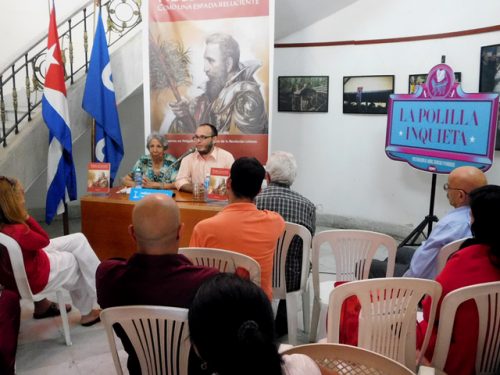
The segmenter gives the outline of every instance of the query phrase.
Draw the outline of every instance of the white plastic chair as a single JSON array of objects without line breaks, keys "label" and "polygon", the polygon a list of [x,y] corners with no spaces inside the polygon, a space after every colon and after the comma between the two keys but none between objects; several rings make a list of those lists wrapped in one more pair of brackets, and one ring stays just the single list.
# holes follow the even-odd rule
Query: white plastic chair
[{"label": "white plastic chair", "polygon": [[454,254],[455,252],[459,250],[459,249],[462,244],[467,238],[461,238],[463,239],[456,240],[442,247],[439,252],[437,259],[437,274],[439,274],[445,266],[450,256]]},{"label": "white plastic chair", "polygon": [[142,375],[158,375],[162,374],[175,375],[188,375],[188,361],[191,344],[189,339],[188,322],[188,309],[162,306],[122,306],[105,309],[101,312],[100,316],[105,328],[115,367],[118,375],[124,374],[118,355],[116,343],[116,336],[113,329],[114,323],[119,323],[123,329],[131,343],[137,356],[140,366]]},{"label": "white plastic chair", "polygon": [[[413,371],[416,369],[416,327],[418,302],[426,295],[430,296],[432,300],[429,321],[429,326],[433,325],[436,310],[442,289],[440,284],[433,280],[410,278],[380,278],[374,279],[352,281],[334,288],[330,295],[327,324],[328,328],[327,342],[338,343],[342,306],[345,300],[352,296],[357,296],[361,308],[359,316],[358,346],[378,353],[398,361]],[[430,336],[431,330],[427,330],[422,346],[421,353],[425,353]]]},{"label": "white plastic chair", "polygon": [[[348,281],[368,278],[370,268],[372,260],[375,254],[380,247],[384,247],[387,251],[388,262],[387,266],[386,277],[392,277],[394,272],[397,243],[392,237],[384,234],[370,231],[356,230],[329,230],[318,233],[313,237],[312,246],[312,274],[313,290],[314,294],[310,333],[310,342],[316,341],[318,326],[321,310],[327,308],[326,294],[320,292],[327,289],[328,293],[333,289],[333,281],[329,281],[320,283],[319,278],[319,259],[321,246],[326,242],[329,246],[335,262],[336,272],[336,281]],[[322,293],[325,297],[321,298]]]},{"label": "white plastic chair", "polygon": [[[308,229],[302,225],[286,222],[285,230],[282,236],[278,240],[274,255],[272,280],[273,294],[273,299],[281,300],[286,299],[288,333],[289,343],[294,345],[297,343],[298,315],[297,299],[301,297],[302,303],[302,311],[304,328],[308,327],[309,304],[309,300],[305,298],[305,292],[309,270],[309,256],[312,236]],[[299,236],[302,240],[302,264],[301,271],[300,288],[295,291],[287,292],[286,285],[286,260],[291,242],[295,236]]]},{"label": "white plastic chair", "polygon": [[374,352],[364,349],[347,345],[327,343],[309,344],[296,346],[287,350],[282,353],[283,355],[294,354],[303,354],[308,356],[314,360],[321,370],[325,369],[330,373],[334,371],[340,375],[354,374],[363,375],[414,375],[414,373],[401,364],[389,358]]},{"label": "white plastic chair", "polygon": [[[500,374],[500,282],[490,282],[461,288],[451,292],[444,297],[442,301],[440,313],[441,318],[438,326],[437,337],[434,354],[432,362],[434,367],[444,371],[449,349],[451,337],[453,330],[455,317],[457,310],[462,303],[472,299],[475,301],[479,315],[479,335],[477,345],[475,346],[476,356],[475,373],[479,375],[488,374]],[[474,351],[474,343],[470,342],[470,351]]]},{"label": "white plastic chair", "polygon": [[[17,241],[1,232],[0,234],[0,244],[4,246],[8,252],[16,284],[21,298],[33,301],[37,301],[44,297],[43,293],[33,294],[30,287],[24,265],[22,251]],[[64,290],[61,288],[56,291],[56,296],[60,312],[61,320],[62,320],[65,342],[67,346],[71,346],[72,344],[70,336],[70,331],[68,317],[66,310],[66,307],[63,294]]]},{"label": "white plastic chair", "polygon": [[252,258],[246,255],[236,252],[226,250],[211,248],[203,248],[185,247],[179,249],[178,253],[184,255],[195,265],[211,267],[218,269],[221,272],[234,273],[238,267],[244,268],[249,272],[250,280],[260,287],[261,283],[261,273],[260,264]]}]

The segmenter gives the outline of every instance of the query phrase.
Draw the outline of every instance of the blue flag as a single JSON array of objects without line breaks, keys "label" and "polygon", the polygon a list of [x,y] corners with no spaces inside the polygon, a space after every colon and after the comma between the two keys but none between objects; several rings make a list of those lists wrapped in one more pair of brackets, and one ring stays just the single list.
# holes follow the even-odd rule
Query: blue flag
[{"label": "blue flag", "polygon": [[111,165],[111,179],[113,182],[124,154],[124,150],[120,127],[112,78],[110,60],[101,13],[97,18],[97,24],[83,99],[82,106],[95,120],[96,124],[95,131],[95,154],[98,162],[109,162]]},{"label": "blue flag", "polygon": [[61,55],[57,30],[55,9],[52,3],[49,26],[46,64],[47,68],[45,77],[44,90],[42,101],[42,114],[49,131],[49,141],[47,175],[46,222],[50,223],[56,215],[64,212],[66,201],[77,199],[76,176],[72,154],[72,141],[64,75],[64,68]]}]

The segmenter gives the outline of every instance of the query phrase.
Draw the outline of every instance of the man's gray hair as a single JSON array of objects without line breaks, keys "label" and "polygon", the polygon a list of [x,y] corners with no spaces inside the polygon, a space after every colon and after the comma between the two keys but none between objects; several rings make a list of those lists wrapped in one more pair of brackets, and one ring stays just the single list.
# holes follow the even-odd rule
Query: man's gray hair
[{"label": "man's gray hair", "polygon": [[292,185],[296,177],[297,171],[297,164],[294,156],[290,153],[283,151],[277,151],[272,153],[267,162],[266,166],[266,170],[270,177],[271,182],[284,184],[290,186]]},{"label": "man's gray hair", "polygon": [[149,151],[149,147],[152,140],[155,139],[158,141],[159,141],[162,146],[164,151],[168,149],[168,141],[166,137],[162,135],[161,135],[157,132],[153,132],[149,134],[148,138],[147,136],[146,146]]},{"label": "man's gray hair", "polygon": [[240,55],[240,50],[238,42],[234,39],[231,35],[222,33],[215,33],[208,36],[206,40],[206,44],[217,44],[220,48],[222,54],[225,59],[231,57],[233,62],[232,71],[237,70],[239,65]]}]

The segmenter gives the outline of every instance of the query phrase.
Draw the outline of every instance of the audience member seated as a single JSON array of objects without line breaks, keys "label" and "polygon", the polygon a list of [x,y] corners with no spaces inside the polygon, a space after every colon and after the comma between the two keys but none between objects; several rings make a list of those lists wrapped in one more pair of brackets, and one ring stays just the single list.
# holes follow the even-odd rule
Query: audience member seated
[{"label": "audience member seated", "polygon": [[7,375],[15,375],[15,359],[20,323],[20,310],[19,295],[12,291],[5,289],[0,284],[0,330],[1,334],[0,339],[0,374]]},{"label": "audience member seated", "polygon": [[[144,198],[135,205],[132,216],[132,223],[129,227],[129,233],[137,245],[137,252],[127,260],[109,260],[103,261],[97,270],[96,280],[98,300],[102,308],[127,305],[158,305],[188,308],[198,288],[206,279],[215,275],[218,271],[212,268],[194,266],[186,257],[178,254],[178,249],[180,234],[182,227],[179,210],[175,201],[166,195],[158,194],[152,194]],[[125,350],[129,353],[128,366],[130,374],[140,374],[140,365],[131,345],[123,332],[117,328],[117,333],[123,341]]]},{"label": "audience member seated", "polygon": [[195,134],[192,139],[195,143],[196,148],[196,152],[187,156],[182,160],[175,184],[177,189],[182,191],[193,192],[193,184],[203,184],[207,175],[210,175],[211,168],[230,168],[235,159],[229,152],[215,146],[217,141],[218,131],[212,124],[205,123],[198,126]]},{"label": "audience member seated", "polygon": [[152,132],[147,138],[146,146],[150,154],[141,156],[134,166],[129,174],[123,177],[122,181],[125,186],[130,187],[135,187],[134,174],[140,168],[142,175],[142,186],[146,188],[159,189],[175,189],[175,181],[177,174],[178,166],[171,167],[176,160],[176,158],[167,153],[168,145],[168,139],[156,132]]},{"label": "audience member seated", "polygon": [[[441,301],[447,294],[459,288],[482,283],[500,281],[500,237],[498,233],[500,226],[500,186],[488,185],[475,190],[470,193],[470,206],[472,214],[471,223],[471,228],[473,239],[464,243],[465,247],[458,251],[450,258],[445,267],[436,279],[442,286],[443,292],[438,307],[436,319],[428,349],[425,356],[429,360],[431,359],[435,344]],[[447,374],[460,375],[466,375],[475,374],[475,350],[470,349],[476,347],[478,339],[478,313],[474,301],[470,300],[461,305],[457,310],[447,362],[444,369]],[[418,347],[422,344],[428,320],[431,300],[428,298],[423,301],[424,320],[418,324],[417,331]]]},{"label": "audience member seated", "polygon": [[[316,224],[316,207],[312,202],[300,194],[290,189],[295,179],[297,172],[297,164],[293,155],[287,152],[281,151],[275,151],[269,158],[266,165],[266,177],[268,185],[265,189],[258,194],[255,200],[257,208],[262,210],[265,209],[279,213],[285,221],[305,226],[314,236]],[[302,256],[302,239],[297,236],[292,240],[289,248],[286,261],[286,283],[287,291],[291,292],[299,289],[301,280]],[[278,306],[278,311],[276,319],[276,327],[278,335],[287,334],[286,311],[286,304],[283,299]]]},{"label": "audience member seated", "polygon": [[258,210],[253,201],[260,190],[266,171],[256,158],[243,157],[236,160],[232,166],[227,183],[229,205],[213,217],[201,221],[194,227],[190,243],[190,247],[208,247],[224,249],[242,253],[255,259],[261,265],[261,285],[268,297],[272,300],[272,270],[275,247],[278,239],[284,231],[285,224],[283,218],[277,213],[265,210]]},{"label": "audience member seated", "polygon": [[320,375],[320,370],[312,359],[304,355],[298,354],[281,356],[274,340],[273,312],[269,301],[261,289],[251,282],[232,274],[219,274],[202,285],[196,295],[189,311],[189,326],[191,342],[204,367],[209,369],[211,373],[216,373],[220,375],[253,375],[257,374],[296,375]]},{"label": "audience member seated", "polygon": [[[35,220],[26,212],[23,186],[16,180],[11,178],[0,176],[0,231],[16,240],[21,248],[29,284],[33,293],[50,293],[62,287],[70,292],[73,303],[79,310],[81,314],[80,323],[84,326],[91,326],[99,321],[99,311],[96,299],[95,274],[99,261],[84,235],[77,233],[51,239]],[[0,254],[0,283],[8,289],[17,291],[8,253],[3,250]],[[34,318],[43,318],[58,315],[59,311],[53,302],[43,300],[35,304]]]},{"label": "audience member seated", "polygon": [[[406,247],[398,249],[396,259],[395,276],[400,276],[430,279],[435,279],[437,272],[437,260],[440,249],[445,245],[459,239],[471,236],[470,223],[469,192],[487,184],[486,176],[477,168],[469,166],[455,168],[448,176],[448,182],[443,186],[450,204],[455,208],[445,215],[434,227],[428,238],[416,250]],[[370,277],[385,277],[387,262],[373,260],[370,272]]]}]

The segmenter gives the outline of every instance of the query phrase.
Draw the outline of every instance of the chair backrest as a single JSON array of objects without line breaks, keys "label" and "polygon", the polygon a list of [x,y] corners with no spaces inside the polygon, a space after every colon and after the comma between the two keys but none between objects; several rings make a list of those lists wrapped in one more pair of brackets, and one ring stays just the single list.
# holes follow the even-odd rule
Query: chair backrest
[{"label": "chair backrest", "polygon": [[273,298],[278,299],[285,299],[287,291],[286,288],[286,273],[285,271],[286,261],[291,242],[296,235],[302,239],[302,260],[300,290],[305,290],[309,269],[309,257],[312,238],[311,234],[307,228],[298,224],[287,222],[286,221],[285,230],[281,237],[278,240],[274,255],[272,280],[273,294]]},{"label": "chair backrest", "polygon": [[[479,318],[479,330],[478,341],[476,349],[476,374],[500,374],[500,282],[490,282],[461,288],[451,292],[444,297],[441,304],[440,316],[444,317],[439,322],[437,339],[432,363],[438,369],[443,370],[446,364],[455,317],[458,308],[465,301],[473,299],[477,307]],[[474,343],[470,343],[471,350],[473,350]]]},{"label": "chair backrest", "polygon": [[327,343],[321,344],[309,344],[296,346],[285,351],[281,354],[303,354],[308,356],[313,359],[320,368],[323,373],[335,371],[340,375],[347,374],[372,375],[410,375],[414,373],[401,364],[389,358],[374,352],[364,349],[347,345]]},{"label": "chair backrest", "polygon": [[437,274],[439,274],[445,266],[450,256],[454,254],[455,252],[459,250],[459,249],[462,244],[467,238],[461,238],[463,239],[456,240],[442,247],[439,252],[437,260]]},{"label": "chair backrest", "polygon": [[176,375],[188,375],[188,358],[191,345],[189,339],[188,322],[188,309],[162,306],[123,306],[104,309],[101,313],[101,319],[104,324],[117,374],[124,374],[117,352],[116,339],[113,328],[114,323],[119,323],[123,329],[131,343],[138,358],[142,375],[157,375],[161,374]]},{"label": "chair backrest", "polygon": [[30,287],[25,269],[22,251],[17,241],[12,238],[4,233],[0,233],[0,244],[4,246],[8,252],[14,276],[19,293],[23,299],[33,300],[33,294]]},{"label": "chair backrest", "polygon": [[[331,292],[329,302],[327,326],[328,327],[327,342],[338,343],[342,306],[344,301],[351,296],[357,296],[360,305],[359,320],[358,346],[376,352],[400,362],[410,369],[415,371],[417,309],[419,301],[426,295],[430,296],[432,300],[429,321],[429,327],[434,323],[436,307],[441,294],[441,285],[433,280],[406,278],[381,278],[373,279],[352,281],[336,287]],[[422,347],[422,353],[424,353],[430,337],[431,330],[427,330]]]},{"label": "chair backrest", "polygon": [[314,293],[319,295],[319,262],[320,248],[326,242],[330,248],[335,261],[337,281],[349,281],[359,279],[367,279],[373,257],[379,248],[382,246],[386,248],[388,252],[388,261],[386,277],[392,277],[394,272],[395,260],[397,245],[396,241],[390,236],[380,233],[370,231],[356,230],[329,230],[318,233],[313,237],[312,244],[312,261],[313,283]]},{"label": "chair backrest", "polygon": [[226,250],[210,248],[203,248],[185,247],[179,249],[178,253],[184,255],[195,265],[211,267],[218,269],[220,272],[233,273],[240,267],[245,269],[249,272],[250,280],[260,286],[261,284],[261,273],[260,264],[252,258],[246,255],[236,252]]}]

